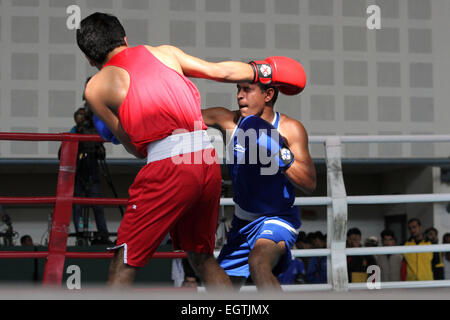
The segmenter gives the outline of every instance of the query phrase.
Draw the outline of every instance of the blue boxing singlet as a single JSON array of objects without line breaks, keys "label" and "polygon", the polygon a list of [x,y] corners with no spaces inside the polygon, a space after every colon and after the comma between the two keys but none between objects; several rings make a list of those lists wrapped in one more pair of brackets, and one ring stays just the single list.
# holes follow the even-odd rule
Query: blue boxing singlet
[{"label": "blue boxing singlet", "polygon": [[[243,145],[239,144],[236,133],[243,118],[241,116],[228,143],[226,152],[227,156],[227,165],[232,184],[234,197],[233,198],[236,205],[235,214],[238,218],[250,221],[252,221],[262,216],[270,216],[274,215],[286,217],[295,224],[300,223],[298,207],[294,207],[295,195],[295,191],[294,187],[283,173],[278,170],[277,173],[270,175],[261,175],[261,164],[257,163],[245,163],[245,161],[238,161],[245,158],[244,154],[249,150],[249,144]],[[277,111],[271,124],[278,130],[280,115]]]}]

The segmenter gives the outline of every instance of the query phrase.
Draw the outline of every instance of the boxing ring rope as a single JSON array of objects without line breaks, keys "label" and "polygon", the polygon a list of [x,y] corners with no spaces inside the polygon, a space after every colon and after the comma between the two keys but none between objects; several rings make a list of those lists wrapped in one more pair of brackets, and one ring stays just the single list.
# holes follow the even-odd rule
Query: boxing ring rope
[{"label": "boxing ring rope", "polygon": [[[373,196],[347,196],[343,179],[341,154],[342,148],[342,143],[356,143],[429,142],[450,142],[450,135],[413,135],[391,136],[314,136],[309,139],[309,143],[325,143],[327,175],[327,189],[328,197],[321,197],[321,202],[327,206],[327,245],[329,252],[324,251],[316,256],[326,256],[332,258],[327,260],[327,284],[312,285],[306,289],[302,285],[282,286],[285,291],[323,290],[346,291],[350,289],[370,289],[367,283],[349,283],[348,279],[346,259],[348,255],[393,254],[425,252],[450,252],[450,245],[405,246],[370,248],[346,248],[347,213],[348,205],[361,204],[425,203],[444,202],[449,202],[450,194],[389,195]],[[380,288],[401,288],[450,287],[450,280],[429,281],[385,282],[380,283]],[[293,256],[301,256],[301,250],[293,250]],[[295,204],[301,205],[302,200],[297,198]]]},{"label": "boxing ring rope", "polygon": [[[385,195],[371,196],[347,196],[343,179],[341,155],[341,143],[419,142],[450,142],[450,135],[407,135],[403,136],[309,136],[309,143],[320,143],[325,144],[327,173],[327,197],[300,197],[295,199],[295,206],[327,206],[327,249],[292,250],[293,257],[327,256],[328,283],[313,285],[282,285],[285,291],[329,290],[344,291],[351,289],[367,289],[367,283],[348,283],[346,259],[347,255],[394,254],[421,252],[450,252],[450,245],[405,246],[361,248],[345,248],[348,205],[359,204],[427,203],[442,202],[450,202],[450,194]],[[0,204],[19,204],[32,205],[55,204],[47,252],[0,252],[0,258],[47,258],[44,274],[43,285],[61,285],[65,258],[87,258],[110,259],[113,254],[104,252],[66,252],[70,221],[73,204],[112,205],[126,205],[128,199],[104,198],[87,198],[73,197],[78,141],[104,141],[96,135],[29,133],[0,133],[0,140],[27,141],[62,141],[56,197],[0,197]],[[450,281],[446,280],[430,281],[387,282],[380,283],[382,288],[397,288],[450,287]],[[152,258],[186,258],[185,252],[156,252]],[[221,198],[221,206],[235,206],[232,198]],[[242,287],[242,291],[251,291],[256,290],[254,286]],[[216,257],[219,251],[215,251]]]},{"label": "boxing ring rope", "polygon": [[[85,135],[66,133],[59,134],[41,133],[0,133],[0,140],[25,141],[62,141],[61,154],[57,186],[56,196],[52,197],[0,197],[0,204],[6,204],[13,205],[17,204],[28,205],[54,204],[54,211],[52,217],[51,229],[49,238],[48,251],[44,252],[18,252],[12,251],[4,252],[0,252],[0,258],[46,258],[46,262],[44,272],[43,285],[61,286],[62,281],[65,258],[88,258],[111,259],[114,253],[102,252],[66,252],[70,224],[73,204],[108,205],[127,205],[127,199],[105,198],[82,198],[73,196],[76,166],[76,161],[78,150],[78,142],[83,141],[93,141],[104,142],[98,135]],[[152,258],[159,258],[163,259],[172,258],[185,258],[187,253],[181,252],[155,252]]]},{"label": "boxing ring rope", "polygon": [[[328,284],[300,285],[282,285],[284,291],[300,291],[323,290],[345,291],[363,289],[369,289],[368,283],[349,283],[348,279],[346,259],[348,255],[361,255],[394,254],[428,252],[450,252],[450,244],[444,245],[406,246],[367,248],[346,248],[346,234],[348,217],[347,215],[348,205],[356,205],[410,203],[423,203],[450,202],[450,194],[385,195],[371,196],[347,196],[343,179],[341,154],[342,150],[342,143],[400,143],[431,142],[450,142],[450,135],[404,135],[400,136],[388,135],[381,136],[309,136],[309,143],[320,143],[325,145],[327,174],[327,189],[328,197],[314,197],[296,198],[294,205],[307,206],[323,205],[327,206],[327,249],[292,250],[292,256],[297,257],[327,256],[327,280]],[[382,282],[380,287],[385,289],[402,288],[417,288],[450,287],[450,280],[435,280],[433,281],[418,281]],[[243,291],[255,291],[256,287],[250,286],[243,289]],[[232,205],[231,199],[225,203]]]}]

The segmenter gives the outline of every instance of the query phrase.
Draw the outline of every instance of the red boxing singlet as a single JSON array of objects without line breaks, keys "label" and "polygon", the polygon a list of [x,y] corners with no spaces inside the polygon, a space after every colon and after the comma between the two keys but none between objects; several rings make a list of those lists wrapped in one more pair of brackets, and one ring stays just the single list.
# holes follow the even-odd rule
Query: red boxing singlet
[{"label": "red boxing singlet", "polygon": [[127,71],[130,77],[130,85],[127,95],[119,109],[119,118],[122,126],[139,152],[146,156],[147,152],[146,147],[150,142],[162,139],[170,135],[177,129],[181,129],[185,131],[206,130],[207,127],[203,121],[200,104],[201,100],[199,92],[195,85],[186,77],[175,70],[168,67],[158,60],[144,45],[128,48],[113,56],[105,66],[117,66]]}]

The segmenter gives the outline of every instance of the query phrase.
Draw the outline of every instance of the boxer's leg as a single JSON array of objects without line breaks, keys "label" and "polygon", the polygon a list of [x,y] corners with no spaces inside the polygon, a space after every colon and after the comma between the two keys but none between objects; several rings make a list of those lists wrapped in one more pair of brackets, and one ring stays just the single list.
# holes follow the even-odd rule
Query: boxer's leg
[{"label": "boxer's leg", "polygon": [[[188,258],[190,263],[197,275],[204,283],[207,288],[227,288],[231,289],[232,285],[230,280],[226,273],[219,265],[213,254],[215,246],[215,235],[218,219],[221,190],[221,174],[219,164],[204,164],[191,166],[190,170],[195,171],[201,183],[200,187],[198,191],[199,197],[195,202],[177,222],[171,233],[172,238],[175,244],[188,253]],[[215,158],[215,150],[205,152],[210,152]],[[204,151],[198,151],[201,157]]]},{"label": "boxer's leg", "polygon": [[271,289],[272,290],[281,290],[281,286],[276,276],[284,271],[288,268],[291,257],[290,248],[294,244],[297,237],[297,231],[291,223],[280,217],[276,216],[272,216],[264,219],[259,230],[249,256],[249,267],[251,276],[259,290]]},{"label": "boxer's leg", "polygon": [[[128,204],[117,233],[117,245],[109,250],[115,250],[115,254],[110,266],[108,285],[113,286],[130,286],[139,267],[144,267],[150,259],[170,229],[184,212],[184,206],[191,206],[190,201],[195,201],[197,192],[196,188],[185,187],[191,177],[181,168],[175,167],[170,159],[167,159],[148,164],[141,169],[129,190]],[[186,179],[180,181],[179,177]]]},{"label": "boxer's leg", "polygon": [[233,289],[238,290],[243,286],[250,275],[248,265],[248,256],[251,249],[246,232],[241,230],[242,225],[238,222],[245,222],[235,217],[234,216],[231,229],[227,234],[227,240],[221,250],[217,259],[219,264],[229,276],[232,283]]},{"label": "boxer's leg", "polygon": [[284,240],[277,243],[270,239],[260,238],[256,242],[249,256],[249,266],[252,279],[259,290],[271,289],[272,290],[282,290],[279,282],[272,272],[272,271],[286,250],[286,246]]},{"label": "boxer's leg", "polygon": [[246,277],[234,276],[230,276],[230,279],[232,283],[234,289],[239,290],[244,285],[247,280],[247,278]]},{"label": "boxer's leg", "polygon": [[198,253],[191,251],[187,252],[189,261],[192,267],[196,273],[209,289],[216,289],[231,288],[231,282],[228,276],[225,272],[219,265],[213,254],[205,253]]},{"label": "boxer's leg", "polygon": [[114,288],[123,288],[130,287],[134,280],[136,274],[137,268],[128,265],[124,263],[124,246],[116,250],[114,256],[110,265],[109,274],[107,285]]}]

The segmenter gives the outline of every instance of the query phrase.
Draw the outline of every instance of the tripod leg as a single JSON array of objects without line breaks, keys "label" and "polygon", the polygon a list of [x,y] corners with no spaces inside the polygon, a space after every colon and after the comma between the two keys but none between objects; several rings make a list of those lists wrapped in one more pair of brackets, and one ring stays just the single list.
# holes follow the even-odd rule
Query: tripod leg
[{"label": "tripod leg", "polygon": [[[104,159],[99,159],[100,164],[102,169],[103,174],[115,197],[116,198],[118,198],[118,195],[115,188],[110,174],[109,169]],[[124,214],[124,211],[122,207],[120,206],[118,207],[121,213],[122,218]]]},{"label": "tripod leg", "polygon": [[89,240],[89,207],[87,206],[83,206],[81,212],[82,210],[81,217],[83,224],[82,222],[82,227],[79,233],[80,236],[77,239],[77,245],[80,246],[87,246],[89,243],[88,238]]}]

